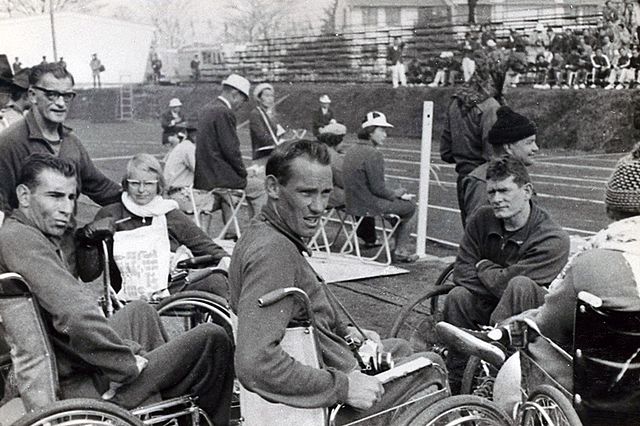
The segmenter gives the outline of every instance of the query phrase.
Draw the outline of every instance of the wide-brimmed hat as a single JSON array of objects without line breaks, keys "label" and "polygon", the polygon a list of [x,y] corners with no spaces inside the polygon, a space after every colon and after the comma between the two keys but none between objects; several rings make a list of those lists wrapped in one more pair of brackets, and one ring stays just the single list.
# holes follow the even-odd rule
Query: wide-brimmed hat
[{"label": "wide-brimmed hat", "polygon": [[322,103],[331,103],[331,100],[328,95],[324,94],[319,98],[319,102]]},{"label": "wide-brimmed hat", "polygon": [[237,74],[232,74],[222,81],[222,84],[228,86],[232,87],[239,91],[243,94],[248,98],[250,95],[250,82],[245,78]]},{"label": "wide-brimmed hat", "polygon": [[27,90],[29,87],[29,82],[30,68],[23,68],[13,77],[12,82],[13,86],[15,86],[23,90]]},{"label": "wide-brimmed hat", "polygon": [[6,55],[0,53],[0,84],[7,85],[12,83],[13,73],[10,64]]},{"label": "wide-brimmed hat", "polygon": [[372,126],[379,127],[385,127],[390,128],[394,127],[392,124],[388,123],[386,117],[382,112],[376,111],[372,111],[367,113],[364,121],[363,122],[361,127],[364,128]]},{"label": "wide-brimmed hat", "polygon": [[169,103],[169,107],[177,107],[182,106],[182,105],[181,101],[177,98],[172,98]]},{"label": "wide-brimmed hat", "polygon": [[621,159],[617,164],[612,174],[606,184],[605,203],[608,207],[619,211],[640,214],[640,143],[637,143],[631,153]]},{"label": "wide-brimmed hat", "polygon": [[262,92],[267,89],[274,91],[274,89],[272,85],[268,83],[260,83],[254,88],[253,95],[255,100],[258,101]]}]

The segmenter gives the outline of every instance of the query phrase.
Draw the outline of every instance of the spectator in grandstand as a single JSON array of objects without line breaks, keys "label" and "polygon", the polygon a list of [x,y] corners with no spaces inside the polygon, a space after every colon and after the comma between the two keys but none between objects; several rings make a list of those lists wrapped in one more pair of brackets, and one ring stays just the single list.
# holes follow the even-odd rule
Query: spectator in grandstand
[{"label": "spectator in grandstand", "polygon": [[495,41],[496,40],[496,36],[495,31],[491,28],[490,24],[481,24],[479,28],[480,37],[481,45],[484,46],[488,46],[488,41],[491,40]]},{"label": "spectator in grandstand", "polygon": [[[93,222],[82,229],[86,238],[93,241],[96,228],[111,230],[114,237],[107,241],[109,253],[109,267],[112,286],[123,300],[149,299],[164,296],[185,290],[201,290],[227,297],[227,280],[222,274],[214,274],[200,281],[192,283],[179,283],[168,288],[167,277],[179,260],[195,256],[210,255],[225,268],[229,261],[229,255],[208,236],[187,216],[180,210],[177,202],[161,198],[166,188],[162,168],[158,160],[150,154],[136,154],[128,163],[123,182],[124,191],[119,202],[104,207],[98,211]],[[137,260],[142,258],[158,267],[150,269]],[[99,276],[101,269],[93,274]]]},{"label": "spectator in grandstand", "polygon": [[569,54],[566,59],[565,65],[566,73],[566,85],[575,89],[579,89],[580,84],[584,84],[585,74],[584,66],[584,62],[581,57],[576,48],[573,48]]},{"label": "spectator in grandstand", "polygon": [[[519,160],[528,167],[534,164],[535,157],[539,149],[536,143],[536,135],[537,131],[535,123],[506,106],[501,106],[497,112],[497,120],[489,132],[489,141],[493,149],[492,159],[496,159],[507,155]],[[489,204],[489,199],[487,193],[487,185],[486,174],[489,163],[484,163],[476,168],[463,179],[462,183],[464,198],[464,208],[466,217],[469,218],[481,207]]]},{"label": "spectator in grandstand", "polygon": [[48,63],[46,55],[43,55],[40,64],[43,65]]},{"label": "spectator in grandstand", "polygon": [[280,142],[280,137],[285,133],[285,129],[280,125],[278,117],[275,110],[275,94],[273,86],[268,83],[261,83],[256,86],[253,92],[254,99],[256,103],[256,107],[250,112],[250,133],[252,148],[252,159],[255,160],[268,157],[272,151]]},{"label": "spectator in grandstand", "polygon": [[567,27],[563,35],[563,43],[562,52],[565,57],[573,50],[578,48],[579,43],[579,39],[574,33],[572,29]]},{"label": "spectator in grandstand", "polygon": [[619,54],[614,57],[611,70],[608,79],[609,84],[604,89],[614,89],[612,88],[621,89],[632,79],[629,72],[630,62],[630,56],[626,48],[622,47],[619,52]]},{"label": "spectator in grandstand", "polygon": [[614,6],[610,0],[606,0],[603,8],[602,15],[606,22],[609,22],[614,23],[618,21],[619,17],[619,13],[618,8]]},{"label": "spectator in grandstand", "polygon": [[331,100],[328,95],[324,94],[319,98],[320,106],[317,110],[314,111],[312,118],[312,129],[314,136],[318,136],[322,132],[322,128],[327,125],[336,122],[332,109],[330,108]]},{"label": "spectator in grandstand", "polygon": [[21,71],[22,67],[22,63],[20,62],[19,57],[15,57],[14,63],[12,65],[14,75],[16,75]]},{"label": "spectator in grandstand", "polygon": [[440,53],[439,58],[434,60],[434,66],[437,70],[433,81],[427,86],[432,87],[437,87],[446,85],[447,79],[447,73],[452,65],[453,56],[453,52],[446,51]]},{"label": "spectator in grandstand", "polygon": [[623,47],[629,47],[632,41],[632,37],[629,31],[623,23],[619,23],[616,27],[617,28],[615,40],[616,42],[616,47],[619,49]]},{"label": "spectator in grandstand", "polygon": [[172,98],[169,103],[168,108],[160,117],[160,123],[163,131],[162,134],[162,145],[169,145],[171,137],[175,136],[178,130],[177,125],[185,121],[185,117],[182,111],[182,102],[177,98]]},{"label": "spectator in grandstand", "polygon": [[385,185],[384,158],[378,147],[383,145],[387,136],[386,129],[393,127],[387,120],[383,113],[376,111],[370,111],[362,122],[361,128],[358,134],[359,142],[346,152],[344,163],[344,177],[346,209],[347,213],[357,216],[371,217],[383,214],[394,214],[400,216],[400,222],[393,237],[395,241],[395,248],[392,254],[395,262],[411,263],[417,261],[417,255],[411,252],[410,241],[410,234],[415,228],[417,218],[415,214],[416,206],[404,188],[400,187],[392,190]]},{"label": "spectator in grandstand", "polygon": [[463,209],[464,203],[461,182],[464,177],[478,166],[490,159],[491,149],[488,139],[488,133],[496,120],[496,112],[500,105],[499,100],[501,96],[505,73],[504,69],[481,53],[475,56],[476,69],[472,78],[459,89],[453,96],[448,106],[443,131],[440,142],[440,155],[443,161],[454,164],[457,175],[457,196],[463,224],[467,222]]},{"label": "spectator in grandstand", "polygon": [[[101,84],[100,73],[104,71],[105,69],[100,60],[97,56],[97,53],[93,53],[89,66],[90,66],[92,72],[93,84],[93,88],[101,88]],[[43,61],[47,62],[46,61],[43,56]]]},{"label": "spectator in grandstand", "polygon": [[598,85],[602,87],[608,76],[611,68],[610,62],[608,57],[604,55],[601,48],[596,48],[595,53],[591,55],[592,73],[592,78],[591,87],[594,88]]},{"label": "spectator in grandstand", "polygon": [[[31,293],[39,303],[53,351],[57,374],[58,394],[51,397],[105,399],[129,409],[157,401],[159,397],[170,398],[190,393],[198,399],[198,404],[216,424],[228,424],[234,377],[233,364],[233,341],[222,327],[209,323],[200,325],[167,342],[156,309],[147,303],[133,301],[106,320],[94,293],[79,284],[77,275],[82,269],[80,252],[83,245],[81,231],[74,240],[74,215],[80,183],[74,163],[48,154],[38,153],[29,157],[22,167],[14,189],[19,206],[0,229],[0,273],[17,272],[28,282]],[[18,347],[22,338],[16,336]],[[36,388],[32,392],[46,392]],[[37,70],[47,65],[33,67]]]},{"label": "spectator in grandstand", "polygon": [[556,38],[556,35],[552,27],[548,27],[546,32],[546,36],[544,41],[547,43],[543,45],[549,50],[552,50],[553,45]]},{"label": "spectator in grandstand", "polygon": [[152,76],[153,82],[157,83],[161,80],[162,74],[162,68],[163,64],[162,61],[155,51],[152,56],[151,63],[152,72],[153,72]]},{"label": "spectator in grandstand", "polygon": [[25,119],[17,121],[13,126],[0,133],[0,208],[6,212],[18,206],[14,191],[19,174],[28,155],[35,152],[48,153],[71,161],[77,167],[79,187],[83,193],[101,206],[118,201],[121,193],[120,185],[110,180],[95,166],[86,150],[72,129],[64,125],[69,108],[76,94],[73,90],[74,82],[72,74],[56,62],[32,67],[29,77],[29,99],[32,106],[25,115]]},{"label": "spectator in grandstand", "polygon": [[[551,284],[542,306],[509,319],[502,324],[526,317],[532,319],[543,334],[569,353],[573,351],[574,327],[574,315],[579,291],[586,291],[600,298],[603,303],[601,307],[627,311],[640,311],[640,300],[637,289],[640,283],[637,267],[640,261],[640,146],[636,145],[631,153],[621,158],[605,186],[605,200],[606,214],[614,222],[589,239],[589,243],[571,258],[561,273]],[[544,339],[537,337],[537,332],[528,343],[527,352],[554,379],[571,393],[573,389],[572,365]],[[520,371],[519,360],[517,355],[504,364],[496,380],[494,398],[502,407],[510,409],[513,403],[520,401]],[[609,417],[604,424],[633,424]],[[618,343],[612,339],[612,344]]]},{"label": "spectator in grandstand", "polygon": [[544,32],[544,26],[542,23],[538,22],[533,32],[530,37],[530,43],[535,45],[539,41],[543,47],[545,45],[549,42],[546,38],[546,34]]},{"label": "spectator in grandstand", "polygon": [[396,89],[399,85],[406,86],[407,84],[405,71],[405,66],[403,62],[403,56],[405,44],[399,36],[395,36],[391,44],[387,47],[387,59],[391,66],[392,85]]},{"label": "spectator in grandstand", "polygon": [[[546,288],[562,269],[568,259],[570,242],[568,234],[552,220],[549,214],[532,200],[534,189],[525,165],[518,159],[508,156],[490,161],[486,171],[487,189],[490,205],[482,207],[468,220],[455,263],[453,278],[455,286],[447,295],[444,308],[444,320],[459,327],[475,329],[483,325],[490,325],[524,311],[541,305],[547,292]],[[447,357],[450,387],[454,393],[459,391],[466,356],[450,348]]]},{"label": "spectator in grandstand", "polygon": [[[566,63],[561,53],[556,51],[553,56],[550,66],[550,76],[553,81],[553,86],[551,87],[555,89],[563,87],[564,82],[563,79],[563,75]],[[569,87],[565,85],[567,88]]]},{"label": "spectator in grandstand", "polygon": [[8,102],[0,109],[0,132],[7,127],[22,118],[31,105],[28,94],[29,84],[29,68],[23,68],[10,79],[6,79],[0,76],[0,85],[8,84],[8,90],[10,98]]},{"label": "spectator in grandstand", "polygon": [[611,60],[617,53],[617,47],[610,41],[610,37],[609,36],[605,36],[602,38],[602,42],[600,47],[604,55],[611,61]]},{"label": "spectator in grandstand", "polygon": [[195,54],[190,64],[191,73],[191,77],[193,81],[198,82],[200,79],[200,61],[198,55],[199,54]]},{"label": "spectator in grandstand", "polygon": [[[260,215],[254,219],[235,247],[230,270],[231,306],[238,318],[236,357],[237,377],[246,388],[273,402],[299,407],[313,408],[330,407],[342,402],[346,405],[338,414],[337,423],[342,424],[359,419],[370,425],[390,425],[392,413],[371,418],[367,417],[419,395],[427,395],[440,385],[442,362],[436,354],[421,353],[434,362],[433,368],[423,369],[383,385],[378,378],[361,373],[357,357],[346,342],[347,337],[362,338],[353,325],[349,326],[341,319],[345,316],[336,297],[309,265],[304,254],[308,249],[304,240],[314,235],[332,189],[330,158],[324,145],[313,141],[302,140],[279,145],[269,159],[266,167],[268,200]],[[293,297],[286,297],[270,305],[259,307],[257,300],[269,292],[293,285],[307,293],[314,318],[321,368],[306,365],[287,354],[282,339],[288,325],[307,318],[306,307]],[[369,339],[378,342],[400,362],[413,353],[407,342],[400,339],[381,340],[377,333],[363,330]]]},{"label": "spectator in grandstand", "polygon": [[[194,181],[194,188],[206,192],[216,189],[240,189],[245,190],[250,211],[250,216],[257,214],[264,201],[264,183],[258,178],[254,176],[248,176],[242,157],[236,126],[236,117],[234,113],[248,98],[250,94],[250,82],[245,78],[237,74],[230,74],[222,83],[222,94],[215,100],[205,106],[199,115],[199,130],[196,145],[196,165]],[[215,194],[215,201],[212,211],[221,208],[225,224],[231,216],[231,209],[226,198]],[[224,237],[231,239],[237,238],[235,234],[229,233]]]},{"label": "spectator in grandstand", "polygon": [[469,47],[465,45],[463,52],[463,56],[461,66],[463,74],[463,78],[465,83],[470,80],[475,71],[475,62],[473,58],[473,50]]},{"label": "spectator in grandstand", "polygon": [[640,73],[638,73],[640,70],[640,51],[638,47],[634,47],[632,52],[632,56],[630,60],[630,66],[629,68],[630,72],[630,76],[633,75],[633,78],[630,83],[630,88],[636,87],[640,81]]}]

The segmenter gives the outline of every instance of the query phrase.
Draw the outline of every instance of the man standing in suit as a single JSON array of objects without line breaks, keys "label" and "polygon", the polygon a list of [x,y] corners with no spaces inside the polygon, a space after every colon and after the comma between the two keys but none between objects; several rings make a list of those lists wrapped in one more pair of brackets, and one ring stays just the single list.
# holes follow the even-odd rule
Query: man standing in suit
[{"label": "man standing in suit", "polygon": [[407,85],[405,72],[405,68],[402,57],[405,43],[401,41],[400,37],[395,37],[392,44],[389,45],[387,53],[387,58],[391,64],[392,78],[392,83],[394,88],[397,88],[399,84],[403,86]]}]

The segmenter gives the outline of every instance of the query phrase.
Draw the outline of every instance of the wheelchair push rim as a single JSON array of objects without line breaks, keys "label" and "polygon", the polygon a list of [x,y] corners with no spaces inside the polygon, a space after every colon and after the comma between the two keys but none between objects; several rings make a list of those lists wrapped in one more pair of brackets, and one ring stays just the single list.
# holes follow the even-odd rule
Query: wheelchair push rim
[{"label": "wheelchair push rim", "polygon": [[511,426],[512,420],[506,413],[493,403],[483,398],[472,395],[458,395],[440,400],[432,405],[411,421],[411,426],[454,426],[458,425],[471,426]]},{"label": "wheelchair push rim", "polygon": [[519,409],[519,415],[522,419],[518,424],[525,426],[582,426],[582,423],[577,413],[570,402],[561,391],[549,385],[541,385],[536,387],[527,400]]},{"label": "wheelchair push rim", "polygon": [[15,422],[13,426],[24,426],[71,425],[112,426],[142,426],[143,422],[122,408],[110,403],[92,399],[86,399],[82,398],[57,401],[45,407],[38,409]]}]

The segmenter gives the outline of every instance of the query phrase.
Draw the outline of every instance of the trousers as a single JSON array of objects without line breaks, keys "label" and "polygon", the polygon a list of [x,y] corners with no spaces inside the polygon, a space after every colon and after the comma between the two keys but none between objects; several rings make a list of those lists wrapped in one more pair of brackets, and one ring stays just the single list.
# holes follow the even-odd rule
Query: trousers
[{"label": "trousers", "polygon": [[[542,287],[532,280],[523,276],[517,276],[510,280],[504,292],[500,298],[476,295],[460,285],[454,288],[446,295],[444,310],[444,321],[459,327],[470,329],[476,329],[483,325],[493,325],[521,312],[538,307],[544,302],[544,297],[547,292],[546,288]],[[449,372],[449,382],[453,393],[459,393],[463,372],[469,356],[454,350],[450,349],[447,356],[447,368]]]},{"label": "trousers", "polygon": [[[111,401],[125,408],[130,409],[160,400],[188,394],[197,397],[197,403],[216,425],[228,425],[234,377],[233,360],[234,349],[232,340],[222,327],[211,323],[201,324],[167,342],[159,316],[153,307],[141,301],[135,301],[128,304],[109,319],[109,323],[121,338],[138,344],[137,354],[148,359],[148,364],[134,381],[119,388]],[[105,389],[95,385],[103,381],[100,377],[81,376],[68,383],[61,383],[63,398],[86,397],[100,398]]]}]

